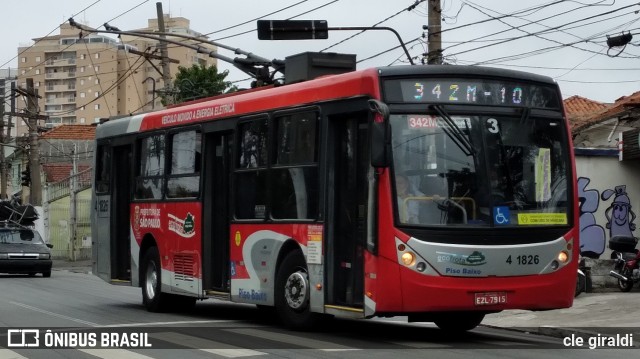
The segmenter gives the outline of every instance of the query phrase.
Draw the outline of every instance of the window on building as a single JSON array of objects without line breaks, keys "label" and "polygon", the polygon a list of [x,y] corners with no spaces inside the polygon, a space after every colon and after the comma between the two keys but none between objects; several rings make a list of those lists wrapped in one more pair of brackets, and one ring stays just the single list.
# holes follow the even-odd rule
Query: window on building
[{"label": "window on building", "polygon": [[100,93],[101,92],[97,91],[96,90],[95,95],[96,98],[99,97]]},{"label": "window on building", "polygon": [[27,59],[26,57],[22,57],[21,60],[22,63],[26,63]]},{"label": "window on building", "polygon": [[86,120],[84,117],[82,117],[79,119],[80,123],[83,123],[84,124]]},{"label": "window on building", "polygon": [[138,141],[138,161],[136,181],[135,198],[140,199],[158,199],[162,198],[162,191],[164,182],[165,154],[165,138],[163,134],[157,134],[142,139]]},{"label": "window on building", "polygon": [[100,58],[100,53],[98,52],[96,53],[95,54],[95,58],[98,59]]},{"label": "window on building", "polygon": [[80,85],[84,85],[85,84],[85,80],[83,79],[80,80]]},{"label": "window on building", "polygon": [[36,56],[35,59],[36,62],[40,62],[41,61],[41,57],[40,56]]},{"label": "window on building", "polygon": [[95,104],[94,107],[95,110],[100,110],[100,104]]},{"label": "window on building", "polygon": [[100,66],[95,66],[94,69],[95,72],[98,73],[100,69]]},{"label": "window on building", "polygon": [[80,93],[80,98],[85,98],[85,93],[83,92]]},{"label": "window on building", "polygon": [[86,59],[86,54],[82,53],[84,54],[81,54],[81,58],[82,60]]},{"label": "window on building", "polygon": [[100,83],[99,79],[97,78],[96,77],[95,82],[96,85]]},{"label": "window on building", "polygon": [[167,181],[167,198],[190,198],[197,197],[199,194],[201,155],[201,146],[202,136],[200,132],[195,130],[191,130],[175,134],[170,137],[171,151],[171,165],[169,175]]},{"label": "window on building", "polygon": [[40,69],[36,69],[35,72],[36,75],[38,75],[42,72],[41,71]]}]

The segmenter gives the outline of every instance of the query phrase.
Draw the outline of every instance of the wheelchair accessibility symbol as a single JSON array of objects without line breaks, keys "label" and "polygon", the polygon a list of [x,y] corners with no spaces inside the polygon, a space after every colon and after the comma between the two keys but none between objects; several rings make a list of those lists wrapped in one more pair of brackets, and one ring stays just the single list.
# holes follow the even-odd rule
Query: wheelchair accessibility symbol
[{"label": "wheelchair accessibility symbol", "polygon": [[509,207],[505,206],[498,206],[493,208],[493,213],[494,223],[497,225],[506,225],[510,224],[510,214]]}]

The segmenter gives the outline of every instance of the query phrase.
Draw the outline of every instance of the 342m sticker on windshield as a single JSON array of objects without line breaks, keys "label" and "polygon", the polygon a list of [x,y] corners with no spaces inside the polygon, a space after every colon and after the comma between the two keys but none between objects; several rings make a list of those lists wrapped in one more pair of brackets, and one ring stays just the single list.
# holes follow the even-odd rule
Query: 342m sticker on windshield
[{"label": "342m sticker on windshield", "polygon": [[[435,128],[448,127],[441,118],[431,115],[407,115],[407,124],[408,128],[413,129]],[[456,126],[461,129],[471,128],[471,122],[469,118],[456,117],[452,118],[452,119]]]}]

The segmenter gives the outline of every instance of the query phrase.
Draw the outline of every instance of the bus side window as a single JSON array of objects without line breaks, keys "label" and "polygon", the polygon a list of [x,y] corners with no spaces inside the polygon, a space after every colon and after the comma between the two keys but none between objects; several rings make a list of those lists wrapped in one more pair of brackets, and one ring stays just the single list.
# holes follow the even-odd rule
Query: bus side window
[{"label": "bus side window", "polygon": [[135,199],[162,199],[162,190],[164,182],[165,152],[165,139],[164,134],[158,134],[143,138],[139,142],[139,162],[138,173],[136,179],[136,184]]},{"label": "bus side window", "polygon": [[270,171],[271,179],[271,218],[276,219],[316,219],[318,215],[318,199],[319,193],[317,155],[316,145],[318,132],[318,113],[314,111],[310,111],[280,116],[274,119],[275,133],[272,167]]},{"label": "bus side window", "polygon": [[167,198],[182,198],[197,197],[199,194],[200,172],[201,150],[201,134],[199,131],[191,130],[171,135],[171,166],[169,170],[169,177],[167,181]]},{"label": "bus side window", "polygon": [[95,187],[96,193],[108,193],[110,188],[109,186],[110,182],[111,164],[111,150],[110,146],[100,145],[97,150],[98,151],[96,163],[97,168],[95,174]]},{"label": "bus side window", "polygon": [[236,167],[234,175],[235,207],[235,218],[240,219],[263,219],[266,217],[267,173],[266,167],[267,163],[267,117],[247,122],[241,123],[238,128],[238,133]]}]

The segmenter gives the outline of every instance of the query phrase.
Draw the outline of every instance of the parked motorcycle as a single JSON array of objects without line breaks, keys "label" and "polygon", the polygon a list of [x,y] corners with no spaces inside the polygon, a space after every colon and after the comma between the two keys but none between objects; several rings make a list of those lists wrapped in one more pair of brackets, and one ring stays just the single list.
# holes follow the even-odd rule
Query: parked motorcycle
[{"label": "parked motorcycle", "polygon": [[585,260],[584,258],[580,258],[579,263],[578,272],[575,291],[575,297],[579,296],[582,293],[587,291],[587,278]]},{"label": "parked motorcycle", "polygon": [[610,271],[610,275],[618,280],[618,287],[623,292],[629,292],[635,283],[640,282],[640,251],[635,248],[639,238],[624,236],[617,236],[610,239],[609,244],[609,248],[613,250],[612,257],[614,260],[614,270]]}]

